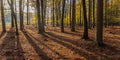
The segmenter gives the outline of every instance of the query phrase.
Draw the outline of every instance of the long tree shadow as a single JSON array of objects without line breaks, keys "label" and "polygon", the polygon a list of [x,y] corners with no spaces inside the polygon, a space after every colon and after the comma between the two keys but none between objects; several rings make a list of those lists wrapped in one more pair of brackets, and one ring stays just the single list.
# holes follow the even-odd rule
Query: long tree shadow
[{"label": "long tree shadow", "polygon": [[57,37],[53,37],[53,36],[48,34],[44,34],[44,36],[57,43],[64,46],[65,47],[73,51],[81,56],[86,58],[87,59],[91,59],[92,57],[92,60],[97,60],[97,57],[95,55],[89,54],[84,51],[74,47],[73,46],[62,41],[61,39],[57,39]]},{"label": "long tree shadow", "polygon": [[[64,33],[72,35],[81,36],[83,35],[80,33],[78,35],[78,32],[72,33],[68,32],[64,32]],[[76,35],[76,33],[77,33],[77,34]]]},{"label": "long tree shadow", "polygon": [[23,31],[22,31],[25,37],[26,37],[28,41],[35,50],[41,59],[42,60],[52,60],[52,58],[48,57],[46,53],[42,51],[42,49],[38,47],[40,46],[37,46],[37,45],[29,35],[27,32]]},{"label": "long tree shadow", "polygon": [[[25,57],[24,57],[24,52],[22,48],[20,41],[19,36],[16,36],[17,39],[16,39],[16,48],[17,50],[15,51],[17,53],[15,55],[16,56],[16,60],[25,60]],[[19,57],[23,57],[23,58],[19,58]],[[19,58],[19,59],[18,58]]]},{"label": "long tree shadow", "polygon": [[6,35],[2,44],[0,47],[1,47],[0,54],[1,52],[2,56],[6,56],[5,59],[8,60],[25,60],[23,52],[21,45],[19,41],[19,37],[17,35],[17,39],[15,33],[15,32],[13,28],[11,28],[7,33],[7,35]]},{"label": "long tree shadow", "polygon": [[[66,34],[78,36],[82,36],[82,35],[79,31],[79,34],[76,30],[76,32],[69,32],[65,31],[64,33]],[[61,33],[60,31],[56,31],[54,32]]]},{"label": "long tree shadow", "polygon": [[0,35],[0,39],[4,36],[6,32],[2,32]]},{"label": "long tree shadow", "polygon": [[[81,47],[81,43],[80,45],[78,41],[77,43],[77,41],[66,38],[64,36],[60,36],[53,33],[48,32],[45,34],[49,34],[48,35],[53,37],[56,38],[57,38],[57,40],[55,39],[53,40],[59,43],[61,43],[65,46],[68,46],[66,45],[62,42],[60,41],[68,42],[75,45],[79,47]],[[95,53],[94,50],[95,49],[87,48],[88,49],[82,48],[83,49],[94,53],[102,57],[109,59],[110,59],[114,58],[110,56],[113,56],[108,54],[107,55],[104,55],[104,52],[102,53],[96,53],[98,52]],[[120,52],[114,48],[116,47],[106,46],[100,49],[101,50],[103,51],[104,49],[106,49],[110,51],[108,53],[114,52],[112,53],[117,54],[115,53]],[[75,48],[74,50],[77,51],[81,51]],[[69,48],[74,48],[72,47],[71,47],[68,45]],[[82,52],[84,54],[86,54],[88,53],[84,53]],[[77,53],[81,53],[81,52],[79,52]],[[92,48],[94,48],[93,46]],[[52,40],[52,39],[51,38],[51,40]],[[89,45],[89,47],[90,47],[90,46]],[[88,55],[89,57],[89,54]],[[83,55],[83,56],[84,56],[85,55]]]},{"label": "long tree shadow", "polygon": [[54,53],[58,55],[59,56],[61,56],[59,57],[64,59],[65,57],[56,51],[46,45],[47,44],[42,43],[42,41],[40,41],[40,40],[36,38],[28,32],[27,32],[33,39],[34,37],[34,41],[35,39],[38,43],[39,41],[39,44],[43,45],[45,47],[50,50]]}]

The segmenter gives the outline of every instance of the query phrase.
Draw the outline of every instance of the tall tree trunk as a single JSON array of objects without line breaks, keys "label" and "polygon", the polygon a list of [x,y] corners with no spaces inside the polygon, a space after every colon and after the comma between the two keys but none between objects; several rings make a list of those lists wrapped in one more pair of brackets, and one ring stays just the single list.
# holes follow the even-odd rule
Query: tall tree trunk
[{"label": "tall tree trunk", "polygon": [[62,0],[62,15],[61,26],[61,32],[64,32],[64,18],[65,6],[65,1],[67,0]]},{"label": "tall tree trunk", "polygon": [[81,7],[82,9],[81,0],[80,1],[80,17],[79,26],[83,25],[82,24],[82,17],[81,16],[82,12]]},{"label": "tall tree trunk", "polygon": [[104,9],[105,13],[105,19],[104,17],[105,21],[105,28],[109,27],[108,26],[108,18],[107,14],[108,8],[107,9],[108,5],[108,0],[105,0],[105,11]]},{"label": "tall tree trunk", "polygon": [[27,25],[31,24],[30,23],[29,18],[29,0],[27,0]]},{"label": "tall tree trunk", "polygon": [[94,29],[95,25],[95,0],[93,0],[93,26],[92,26]]},{"label": "tall tree trunk", "polygon": [[44,23],[45,19],[44,18],[44,0],[41,0],[41,16],[42,20],[41,21],[42,23],[41,24],[42,26],[41,27],[42,33],[45,32]]},{"label": "tall tree trunk", "polygon": [[38,33],[42,33],[41,29],[41,25],[40,14],[40,1],[38,0],[36,0],[37,12],[37,13],[38,18],[37,16],[38,20],[37,23],[38,21]]},{"label": "tall tree trunk", "polygon": [[[37,16],[38,20],[38,34],[43,34],[41,33],[45,32],[44,26],[44,22],[43,11],[43,0],[36,0],[37,11],[37,15],[38,17]],[[41,3],[41,10],[40,9],[40,1]],[[40,10],[41,12],[41,15],[40,14]],[[41,20],[40,18],[41,17]]]},{"label": "tall tree trunk", "polygon": [[58,22],[59,16],[59,2],[56,2],[56,6],[57,6],[55,10],[56,14],[56,25],[58,28],[59,24]]},{"label": "tall tree trunk", "polygon": [[18,30],[17,18],[16,13],[13,12],[14,14],[13,13],[15,22],[16,31],[16,35],[19,35]]},{"label": "tall tree trunk", "polygon": [[1,14],[2,26],[2,31],[5,32],[6,32],[6,25],[4,15],[4,10],[3,1],[5,0],[1,0]]},{"label": "tall tree trunk", "polygon": [[22,8],[23,10],[22,1],[24,0],[19,0],[19,8],[20,12],[19,10],[20,18],[20,30],[23,30],[24,29],[23,22],[23,12]]},{"label": "tall tree trunk", "polygon": [[98,46],[102,46],[103,44],[103,0],[97,0],[97,26],[96,30],[97,28],[96,35],[96,42]]},{"label": "tall tree trunk", "polygon": [[75,27],[76,15],[76,0],[72,0],[72,18],[71,31],[74,32],[75,32]]},{"label": "tall tree trunk", "polygon": [[[14,1],[17,1],[15,0],[7,0],[10,7],[13,19],[15,23],[16,31],[16,35],[19,35],[18,30],[17,18],[16,14],[17,16],[17,13],[15,13],[16,6],[15,6],[14,5]],[[15,8],[14,10],[14,6]]]},{"label": "tall tree trunk", "polygon": [[88,26],[87,17],[86,8],[86,4],[85,0],[82,0],[83,11],[84,15],[83,13],[84,17],[84,31],[82,39],[86,39],[85,40],[89,39],[88,34]]},{"label": "tall tree trunk", "polygon": [[54,0],[53,1],[53,7],[52,11],[53,17],[52,15],[53,23],[53,27],[55,27],[55,21],[54,17],[55,19],[54,14]]},{"label": "tall tree trunk", "polygon": [[14,22],[13,17],[14,19],[12,12],[11,13],[11,25],[12,29],[14,26]]},{"label": "tall tree trunk", "polygon": [[11,8],[13,15],[15,22],[16,31],[16,35],[19,35],[18,30],[17,17],[17,13],[15,13],[16,6],[15,8],[14,3],[14,2],[15,1],[11,0],[11,7],[13,8]]},{"label": "tall tree trunk", "polygon": [[91,14],[92,16],[91,11],[92,13],[91,8],[91,3],[92,5],[91,0],[89,0],[89,11],[88,22],[88,27],[90,30],[91,26]]},{"label": "tall tree trunk", "polygon": [[72,23],[71,22],[71,12],[72,8],[71,10],[72,6],[72,0],[70,0],[70,28]]},{"label": "tall tree trunk", "polygon": [[47,4],[47,0],[42,1],[44,2],[43,5],[43,13],[44,23],[43,23],[45,27],[46,23],[46,14]]}]

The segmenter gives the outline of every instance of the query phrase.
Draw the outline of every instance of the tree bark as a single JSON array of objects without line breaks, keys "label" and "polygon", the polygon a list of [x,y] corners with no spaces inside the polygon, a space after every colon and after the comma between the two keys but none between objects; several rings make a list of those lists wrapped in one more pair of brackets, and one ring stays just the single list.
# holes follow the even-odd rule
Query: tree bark
[{"label": "tree bark", "polygon": [[76,0],[72,0],[72,18],[71,31],[74,32],[75,32],[75,27],[76,15]]},{"label": "tree bark", "polygon": [[65,1],[67,0],[62,0],[62,15],[61,26],[61,32],[64,32],[64,15],[65,5]]},{"label": "tree bark", "polygon": [[20,11],[19,12],[20,16],[19,14],[20,18],[20,30],[23,30],[24,29],[23,22],[23,12],[22,8],[23,10],[22,1],[24,0],[19,0],[19,9]]},{"label": "tree bark", "polygon": [[84,17],[84,31],[82,39],[86,39],[85,40],[89,39],[88,34],[88,24],[87,19],[86,8],[86,4],[85,0],[82,0],[83,11],[84,15],[83,13]]},{"label": "tree bark", "polygon": [[4,15],[4,11],[3,0],[1,0],[1,14],[2,26],[2,32],[6,32],[6,25]]},{"label": "tree bark", "polygon": [[103,0],[97,0],[97,25],[96,30],[97,28],[96,33],[96,42],[98,46],[102,46],[103,44]]}]

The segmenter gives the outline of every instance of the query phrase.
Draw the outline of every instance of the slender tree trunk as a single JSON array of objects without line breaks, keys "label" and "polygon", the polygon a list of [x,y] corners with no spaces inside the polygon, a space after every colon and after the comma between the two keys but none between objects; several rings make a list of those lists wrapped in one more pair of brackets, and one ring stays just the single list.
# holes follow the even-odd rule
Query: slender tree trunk
[{"label": "slender tree trunk", "polygon": [[55,27],[55,21],[54,17],[55,19],[54,14],[54,0],[53,1],[53,7],[52,11],[53,17],[52,15],[53,23],[53,27]]},{"label": "slender tree trunk", "polygon": [[88,22],[88,28],[91,29],[91,11],[92,13],[91,8],[91,3],[92,5],[91,0],[89,0],[89,11]]},{"label": "slender tree trunk", "polygon": [[10,7],[13,19],[15,23],[16,31],[16,35],[19,35],[18,30],[17,17],[17,13],[15,13],[16,6],[14,6],[14,1],[17,1],[15,0],[7,0]]},{"label": "slender tree trunk", "polygon": [[44,18],[44,0],[41,0],[41,16],[42,20],[41,21],[42,23],[41,24],[42,26],[41,27],[42,33],[45,32],[44,23],[45,19]]},{"label": "slender tree trunk", "polygon": [[30,24],[29,19],[29,0],[27,0],[27,25],[29,25]]},{"label": "slender tree trunk", "polygon": [[72,0],[70,0],[70,29],[71,27],[71,23],[72,25],[71,20],[71,12],[72,8],[71,10],[72,6]]},{"label": "slender tree trunk", "polygon": [[75,27],[76,15],[76,0],[72,0],[72,18],[71,31],[74,32],[75,32]]},{"label": "slender tree trunk", "polygon": [[107,14],[108,8],[108,0],[105,0],[105,28],[109,27],[108,26],[108,18]]},{"label": "slender tree trunk", "polygon": [[19,35],[18,30],[17,18],[16,13],[12,12],[14,13],[14,17],[16,30],[16,35]]},{"label": "slender tree trunk", "polygon": [[11,13],[11,26],[13,29],[14,25],[14,19],[12,18],[14,18],[13,15],[12,10]]},{"label": "slender tree trunk", "polygon": [[79,25],[80,27],[82,25],[82,21],[81,16],[82,12],[81,7],[82,9],[81,4],[81,0],[80,1],[80,18]]},{"label": "slender tree trunk", "polygon": [[42,1],[44,2],[43,5],[43,14],[44,22],[43,24],[45,27],[46,23],[46,14],[47,4],[47,0]]},{"label": "slender tree trunk", "polygon": [[96,42],[98,46],[102,46],[103,44],[103,0],[97,0],[97,26],[96,30],[97,28],[96,35]]},{"label": "slender tree trunk", "polygon": [[38,21],[38,32],[39,34],[43,32],[41,30],[41,26],[40,13],[40,1],[38,0],[36,0],[37,12],[37,13],[38,18],[37,16],[38,20],[37,23]]},{"label": "slender tree trunk", "polygon": [[93,0],[93,29],[95,26],[95,0]]},{"label": "slender tree trunk", "polygon": [[14,3],[13,0],[11,0],[11,2],[12,6],[11,4],[12,9],[11,7],[13,15],[15,22],[16,31],[16,35],[19,35],[18,30],[17,17],[17,13],[15,13],[15,11],[16,7],[14,7]]},{"label": "slender tree trunk", "polygon": [[64,17],[65,5],[65,1],[67,0],[62,0],[63,4],[62,2],[62,15],[61,26],[61,32],[64,32]]},{"label": "slender tree trunk", "polygon": [[1,14],[2,26],[2,31],[5,32],[6,32],[6,25],[4,15],[4,10],[3,1],[5,0],[1,0]]},{"label": "slender tree trunk", "polygon": [[84,31],[82,39],[86,39],[85,40],[89,39],[88,34],[88,26],[87,17],[86,8],[86,4],[85,0],[82,0],[83,11],[84,15],[83,13],[84,17]]},{"label": "slender tree trunk", "polygon": [[55,10],[56,12],[56,24],[57,28],[59,25],[58,21],[59,17],[59,10],[58,6],[59,8],[59,3],[57,1],[56,6],[57,6]]},{"label": "slender tree trunk", "polygon": [[[38,18],[38,32],[39,34],[42,34],[43,32],[45,32],[45,28],[44,28],[44,12],[43,12],[43,0],[36,0],[36,6],[37,6],[37,15],[38,17],[37,18]],[[41,10],[40,10],[40,7],[41,7]],[[40,2],[41,2],[41,5]],[[41,13],[41,16],[40,13]],[[41,12],[40,11],[41,11]],[[41,17],[41,18],[40,18]]]},{"label": "slender tree trunk", "polygon": [[20,30],[23,30],[24,29],[23,24],[23,12],[22,8],[23,10],[22,1],[24,0],[19,0],[19,8],[20,12],[19,10],[20,18]]}]

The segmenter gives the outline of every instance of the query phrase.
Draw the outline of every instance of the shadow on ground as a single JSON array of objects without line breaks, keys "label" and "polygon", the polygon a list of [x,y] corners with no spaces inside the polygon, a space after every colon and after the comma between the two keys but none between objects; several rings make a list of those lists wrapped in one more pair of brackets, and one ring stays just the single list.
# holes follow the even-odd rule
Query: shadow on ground
[{"label": "shadow on ground", "polygon": [[39,49],[39,47],[34,41],[32,37],[30,36],[29,35],[26,31],[22,31],[24,35],[27,39],[28,41],[37,53],[41,59],[42,60],[52,60],[52,58],[48,57],[46,53],[44,52],[43,51],[40,47]]},{"label": "shadow on ground", "polygon": [[[7,32],[7,36],[6,34],[5,38],[2,39],[4,39],[2,45],[0,47],[1,47],[0,52],[1,56],[0,54],[1,58],[1,59],[12,60],[25,60],[24,55],[24,53],[22,49],[21,44],[19,41],[19,36],[16,36],[15,33],[14,29],[12,28]],[[7,56],[5,57],[3,59],[3,56]]]}]

